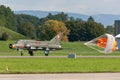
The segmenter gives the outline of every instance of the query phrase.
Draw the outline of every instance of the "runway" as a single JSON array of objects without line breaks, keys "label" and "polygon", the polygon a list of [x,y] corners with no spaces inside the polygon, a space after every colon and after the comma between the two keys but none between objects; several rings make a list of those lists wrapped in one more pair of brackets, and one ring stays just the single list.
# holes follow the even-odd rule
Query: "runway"
[{"label": "runway", "polygon": [[0,74],[0,80],[120,80],[120,73],[73,73],[71,74]]},{"label": "runway", "polygon": [[[68,58],[68,56],[0,56],[0,58]],[[120,56],[76,56],[76,58],[120,58]]]}]

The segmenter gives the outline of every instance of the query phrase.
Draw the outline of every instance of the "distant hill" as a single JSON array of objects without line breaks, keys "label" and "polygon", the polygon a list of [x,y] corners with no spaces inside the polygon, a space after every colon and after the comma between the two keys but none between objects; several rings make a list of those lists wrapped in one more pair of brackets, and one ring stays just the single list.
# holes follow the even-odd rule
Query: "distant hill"
[{"label": "distant hill", "polygon": [[[75,18],[81,18],[83,20],[87,20],[89,16],[92,16],[95,20],[97,22],[101,23],[106,27],[108,25],[114,25],[114,20],[120,20],[120,15],[104,14],[100,14],[92,15],[88,15],[73,13],[67,13],[70,18],[71,16]],[[24,10],[22,11],[14,11],[15,14],[27,14],[39,17],[40,18],[46,17],[49,13],[50,13],[54,14],[52,15],[60,13],[60,12],[55,11],[57,12],[53,11],[40,11],[28,10]],[[65,11],[65,13],[66,13],[66,12]]]},{"label": "distant hill", "polygon": [[20,34],[9,29],[4,27],[0,27],[0,38],[3,32],[5,32],[10,36],[12,40],[25,39],[26,37]]},{"label": "distant hill", "polygon": [[[54,15],[62,12],[52,11],[36,11],[32,10],[34,11],[30,10],[24,10],[22,11],[14,11],[15,14],[27,14],[39,17],[40,18],[46,17],[49,13],[52,13]],[[75,18],[80,18],[84,20],[86,20],[89,16],[81,14],[73,13],[67,13],[70,18],[71,16]],[[66,13],[66,12],[65,11],[65,13]]]},{"label": "distant hill", "polygon": [[111,25],[114,26],[114,21],[116,20],[120,20],[120,15],[116,15],[108,14],[98,14],[96,15],[92,15],[96,21],[101,23],[105,26]]}]

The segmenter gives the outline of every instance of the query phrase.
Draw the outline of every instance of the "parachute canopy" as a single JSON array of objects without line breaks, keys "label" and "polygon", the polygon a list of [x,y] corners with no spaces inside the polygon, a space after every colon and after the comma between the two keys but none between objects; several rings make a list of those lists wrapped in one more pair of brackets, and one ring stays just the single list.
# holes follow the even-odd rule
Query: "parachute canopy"
[{"label": "parachute canopy", "polygon": [[[115,37],[113,35],[109,34],[106,34],[102,35],[92,40],[85,43],[84,44],[91,48],[95,49],[100,52],[105,53],[110,53],[114,50],[116,50],[116,46],[117,44],[115,40]],[[97,46],[101,48],[103,48],[103,50],[102,51],[95,47],[92,46]]]}]

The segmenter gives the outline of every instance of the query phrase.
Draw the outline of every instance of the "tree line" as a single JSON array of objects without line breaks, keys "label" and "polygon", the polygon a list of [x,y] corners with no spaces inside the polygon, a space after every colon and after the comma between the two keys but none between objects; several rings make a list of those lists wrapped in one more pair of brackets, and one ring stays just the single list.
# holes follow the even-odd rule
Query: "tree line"
[{"label": "tree line", "polygon": [[54,36],[60,32],[64,32],[63,40],[66,41],[87,41],[99,36],[107,32],[108,32],[106,28],[100,23],[95,22],[94,18],[91,16],[89,17],[87,21],[85,21],[80,18],[75,19],[74,17],[70,17],[66,14],[63,12],[53,15],[50,12],[47,17],[42,18],[38,18],[38,17],[25,14],[14,14],[14,13],[10,8],[3,5],[1,5],[0,8],[0,25],[1,27],[5,27],[17,32],[26,36],[32,39],[45,40],[49,40],[54,37]]}]

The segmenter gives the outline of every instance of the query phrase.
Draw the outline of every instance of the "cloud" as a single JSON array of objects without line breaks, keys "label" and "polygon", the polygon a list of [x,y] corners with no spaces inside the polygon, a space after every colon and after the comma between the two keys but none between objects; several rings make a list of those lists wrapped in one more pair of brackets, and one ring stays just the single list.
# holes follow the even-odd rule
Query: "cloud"
[{"label": "cloud", "polygon": [[72,12],[76,13],[91,14],[107,13],[112,14],[117,14],[119,13],[120,15],[120,9],[119,11],[120,4],[119,6],[120,0],[0,0],[0,4],[2,5],[11,6],[9,7],[13,9],[11,10],[37,10],[52,11],[57,11]]}]

